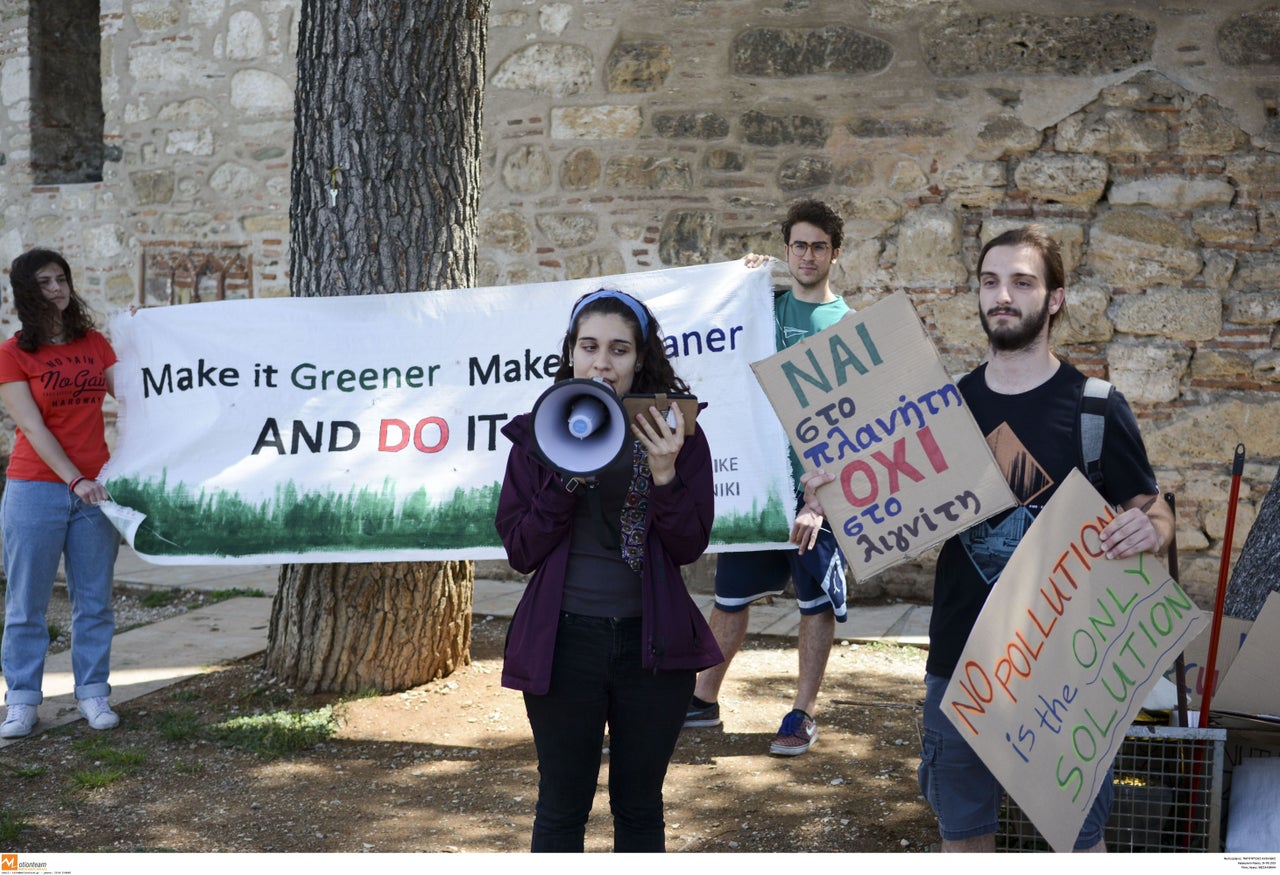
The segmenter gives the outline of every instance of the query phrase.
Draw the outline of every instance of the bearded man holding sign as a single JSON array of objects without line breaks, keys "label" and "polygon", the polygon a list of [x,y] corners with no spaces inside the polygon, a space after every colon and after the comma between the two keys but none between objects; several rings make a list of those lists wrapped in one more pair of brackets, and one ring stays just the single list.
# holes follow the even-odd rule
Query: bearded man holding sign
[{"label": "bearded man holding sign", "polygon": [[[927,666],[923,748],[919,777],[922,790],[938,817],[944,851],[993,852],[1002,787],[940,708],[941,698],[990,591],[1024,532],[1073,468],[1082,467],[1076,429],[1085,376],[1053,353],[1049,340],[1051,326],[1065,311],[1065,273],[1058,245],[1041,227],[1032,225],[1007,231],[986,243],[979,256],[979,314],[989,342],[988,361],[959,381],[961,391],[1021,505],[946,542],[937,562]],[[1107,406],[1100,489],[1109,504],[1122,509],[1099,536],[1109,559],[1121,559],[1143,552],[1159,553],[1172,540],[1173,514],[1162,500],[1133,415],[1123,397],[1116,392]],[[1105,779],[1074,845],[1076,850],[1105,850],[1102,834],[1111,806],[1111,781]]]},{"label": "bearded man holding sign", "polygon": [[[1002,792],[1001,784],[962,732],[943,714],[944,695],[994,585],[1033,522],[1075,468],[1087,473],[1078,432],[1086,376],[1054,354],[1048,341],[1052,325],[1065,311],[1065,272],[1058,244],[1041,226],[1031,225],[1009,230],[986,243],[979,257],[979,315],[989,343],[988,361],[958,381],[961,395],[985,437],[1019,504],[968,529],[944,543],[936,568],[926,678],[923,743],[919,779],[922,791],[938,818],[943,852],[994,852]],[[1094,482],[1116,514],[1099,532],[1099,550],[1112,560],[1163,551],[1173,536],[1173,515],[1162,500],[1133,414],[1121,394],[1112,389],[1106,406],[1099,476]],[[1103,829],[1110,814],[1113,784],[1108,772],[1073,844],[1076,851],[1104,851]],[[816,510],[821,509],[814,490],[834,478],[817,470],[804,475],[806,501]]]}]

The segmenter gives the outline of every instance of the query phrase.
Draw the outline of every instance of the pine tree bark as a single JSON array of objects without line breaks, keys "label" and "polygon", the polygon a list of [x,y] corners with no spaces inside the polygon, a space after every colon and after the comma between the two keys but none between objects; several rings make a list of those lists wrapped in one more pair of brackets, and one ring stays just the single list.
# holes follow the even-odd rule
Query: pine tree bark
[{"label": "pine tree bark", "polygon": [[[300,17],[291,194],[291,292],[297,296],[353,295],[470,287],[475,277],[475,236],[480,187],[480,140],[489,0],[362,0],[358,3],[303,0]],[[300,691],[348,693],[405,689],[446,675],[469,661],[474,563],[440,562],[284,565],[272,610],[267,669]]]}]

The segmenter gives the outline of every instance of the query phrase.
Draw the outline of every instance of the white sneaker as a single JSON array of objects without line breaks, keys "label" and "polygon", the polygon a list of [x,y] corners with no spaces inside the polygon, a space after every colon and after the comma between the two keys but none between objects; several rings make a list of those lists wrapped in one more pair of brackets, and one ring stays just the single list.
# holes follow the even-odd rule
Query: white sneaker
[{"label": "white sneaker", "polygon": [[79,701],[78,710],[84,716],[90,727],[96,730],[104,730],[116,727],[119,722],[119,717],[111,708],[106,697],[90,697]]},{"label": "white sneaker", "polygon": [[5,721],[0,726],[0,738],[21,738],[30,735],[38,721],[37,706],[30,704],[8,704]]}]

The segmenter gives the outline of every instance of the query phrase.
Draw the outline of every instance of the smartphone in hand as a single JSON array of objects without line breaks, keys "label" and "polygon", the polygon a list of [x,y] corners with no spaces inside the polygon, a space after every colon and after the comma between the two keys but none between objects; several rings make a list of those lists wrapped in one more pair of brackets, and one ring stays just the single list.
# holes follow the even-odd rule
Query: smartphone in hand
[{"label": "smartphone in hand", "polygon": [[672,404],[678,405],[683,415],[686,436],[694,435],[698,404],[696,396],[689,394],[627,394],[622,396],[621,401],[629,423],[634,423],[637,415],[642,413],[647,416],[650,407],[655,407],[664,412],[669,426],[674,430],[676,417],[669,410]]}]

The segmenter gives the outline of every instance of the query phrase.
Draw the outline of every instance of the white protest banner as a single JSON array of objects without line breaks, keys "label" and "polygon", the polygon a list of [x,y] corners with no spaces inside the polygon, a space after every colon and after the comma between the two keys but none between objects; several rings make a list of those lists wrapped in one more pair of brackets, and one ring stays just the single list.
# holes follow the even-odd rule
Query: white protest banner
[{"label": "white protest banner", "polygon": [[898,293],[864,310],[847,315],[836,324],[798,344],[752,365],[805,470],[823,469],[837,478],[817,491],[827,517],[856,578],[861,580],[925,551],[943,540],[1017,503],[984,438],[904,293]]},{"label": "white protest banner", "polygon": [[117,444],[103,476],[114,500],[145,515],[131,543],[143,558],[161,564],[426,560],[504,558],[493,520],[510,444],[498,431],[510,418],[529,409],[553,380],[572,304],[583,294],[601,287],[619,288],[648,303],[660,323],[672,364],[707,408],[698,417],[712,448],[717,496],[712,552],[780,545],[786,541],[793,505],[785,439],[748,365],[775,348],[769,272],[732,263],[515,287],[342,297],[261,299],[204,303],[119,314],[110,325],[119,360],[114,378],[120,405]]},{"label": "white protest banner", "polygon": [[941,702],[943,711],[1055,850],[1069,852],[1132,720],[1153,685],[1186,644],[1205,626],[1202,613],[1153,555],[1143,553],[1121,560],[1106,560],[1098,536],[1116,514],[1080,471],[1073,470],[1028,529],[988,596]]}]

